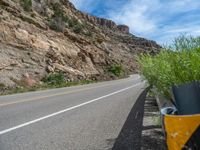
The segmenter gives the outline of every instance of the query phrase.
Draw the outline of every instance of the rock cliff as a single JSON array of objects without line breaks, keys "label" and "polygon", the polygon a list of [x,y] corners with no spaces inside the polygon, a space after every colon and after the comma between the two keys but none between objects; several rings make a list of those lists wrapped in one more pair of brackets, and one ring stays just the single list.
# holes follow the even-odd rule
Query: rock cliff
[{"label": "rock cliff", "polygon": [[62,72],[66,75],[66,80],[70,81],[86,79],[107,80],[105,79],[115,78],[115,75],[109,73],[108,68],[114,65],[120,65],[126,74],[137,72],[138,67],[135,56],[140,53],[147,53],[154,54],[159,51],[160,46],[153,41],[152,41],[137,37],[129,33],[129,27],[125,25],[118,25],[113,21],[100,18],[83,13],[78,10],[67,0],[0,0],[0,83],[9,86],[17,86],[18,82],[19,81],[25,78],[29,78],[37,83],[45,76],[50,73],[58,72]]}]

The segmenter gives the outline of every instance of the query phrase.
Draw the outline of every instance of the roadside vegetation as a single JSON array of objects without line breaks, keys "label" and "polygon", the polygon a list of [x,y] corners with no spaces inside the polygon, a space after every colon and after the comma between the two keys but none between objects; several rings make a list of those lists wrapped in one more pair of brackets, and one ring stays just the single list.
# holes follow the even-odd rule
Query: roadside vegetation
[{"label": "roadside vegetation", "polygon": [[63,73],[53,73],[55,74],[50,74],[43,78],[42,81],[48,85],[53,85],[51,86],[60,85],[66,82],[65,79],[65,77]]},{"label": "roadside vegetation", "polygon": [[115,65],[117,64],[113,65],[108,68],[108,72],[118,77],[120,77],[124,75],[124,71],[122,66],[120,65]]},{"label": "roadside vegetation", "polygon": [[[66,87],[81,85],[89,84],[98,82],[94,80],[87,80],[75,81],[71,81],[67,82],[63,73],[61,72],[59,73],[49,74],[43,78],[41,83],[33,86],[29,86],[25,85],[24,81],[18,81],[18,85],[20,86],[14,87],[16,88],[10,87],[10,88],[5,86],[5,85],[0,83],[0,95],[4,95],[18,93],[22,93],[26,92],[42,90],[49,89],[59,88]],[[19,83],[20,82],[22,83]]]},{"label": "roadside vegetation", "polygon": [[95,80],[88,80],[72,81],[66,81],[65,74],[61,72],[57,73],[49,74],[42,79],[43,83],[43,86],[41,87],[52,88],[56,88],[65,87],[79,85],[94,83],[98,82]]},{"label": "roadside vegetation", "polygon": [[142,54],[138,59],[141,65],[141,73],[144,77],[144,78],[148,80],[149,84],[152,85],[159,91],[168,98],[172,98],[171,89],[172,86],[175,85],[186,83],[194,81],[199,81],[200,79],[200,37],[194,37],[183,35],[181,35],[181,36],[175,39],[172,45],[166,47],[162,49],[160,53],[154,56],[147,54]]},{"label": "roadside vegetation", "polygon": [[[82,80],[68,81],[65,74],[62,72],[54,72],[56,73],[51,73],[42,78],[41,81],[36,83],[34,80],[34,82],[30,80],[28,79],[22,79],[20,80],[12,79],[16,84],[18,86],[14,87],[10,87],[6,86],[2,83],[0,83],[0,95],[4,95],[20,93],[28,92],[33,91],[37,91],[42,90],[59,88],[66,87],[81,85],[89,84],[93,83],[102,82],[99,80]],[[113,76],[120,78],[125,77],[125,75],[123,67],[120,65],[113,65],[107,68],[107,72],[110,76],[115,77]],[[33,84],[31,83],[33,82]]]}]

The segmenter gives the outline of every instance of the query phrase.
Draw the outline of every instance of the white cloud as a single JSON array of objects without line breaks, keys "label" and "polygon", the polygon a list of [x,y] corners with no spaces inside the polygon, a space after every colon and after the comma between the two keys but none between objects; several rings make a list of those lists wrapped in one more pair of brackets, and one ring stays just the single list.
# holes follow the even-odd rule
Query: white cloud
[{"label": "white cloud", "polygon": [[90,12],[94,10],[98,4],[100,0],[68,0],[73,3],[77,9],[87,12]]},{"label": "white cloud", "polygon": [[154,31],[156,27],[156,23],[153,19],[149,18],[148,13],[152,11],[152,8],[150,8],[154,5],[158,5],[157,1],[154,1],[152,4],[152,1],[144,0],[133,0],[129,3],[128,3],[121,8],[119,12],[119,10],[114,12],[110,11],[109,18],[121,24],[125,24],[131,27],[131,31],[134,32],[140,33],[145,32],[149,32]]},{"label": "white cloud", "polygon": [[200,1],[198,0],[173,0],[175,1],[171,1],[168,3],[167,4],[165,7],[166,9],[170,10],[169,13],[174,12],[184,12],[189,11],[194,9],[198,9],[200,6]]},{"label": "white cloud", "polygon": [[[156,40],[160,43],[165,43],[169,41],[176,36],[182,33],[187,33],[195,36],[200,35],[200,14],[197,12],[200,12],[200,0],[140,0],[106,0],[103,4],[104,4],[103,11],[101,10],[100,16],[105,16],[112,20],[113,20],[119,24],[125,24],[129,26],[132,33],[137,35]],[[103,8],[98,6],[102,4],[102,0],[69,0],[73,2],[78,9],[89,12],[96,11]]]},{"label": "white cloud", "polygon": [[[156,40],[160,43],[164,43],[175,37],[182,33],[187,33],[193,35],[199,35],[200,24],[200,20],[196,21],[195,18],[200,17],[200,15],[195,14],[194,15],[192,11],[200,9],[200,0],[170,0],[166,1],[158,0],[131,0],[117,11],[110,11],[109,15],[111,19],[121,24],[128,24],[131,29],[131,33],[135,34]],[[181,15],[184,14],[184,16]]]}]

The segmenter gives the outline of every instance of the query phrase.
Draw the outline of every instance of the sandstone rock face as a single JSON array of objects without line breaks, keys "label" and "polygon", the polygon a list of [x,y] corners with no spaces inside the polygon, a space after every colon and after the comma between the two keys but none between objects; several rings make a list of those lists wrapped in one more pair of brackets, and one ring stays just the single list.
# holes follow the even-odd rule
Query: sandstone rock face
[{"label": "sandstone rock face", "polygon": [[114,21],[106,19],[93,16],[92,16],[88,14],[83,13],[82,16],[82,17],[88,21],[89,22],[93,24],[98,25],[102,27],[108,28],[112,30],[113,29],[120,31],[120,32],[125,34],[129,34],[129,27],[126,25],[117,25]]},{"label": "sandstone rock face", "polygon": [[118,25],[117,28],[123,33],[128,34],[129,32],[129,27],[125,25]]},{"label": "sandstone rock face", "polygon": [[[67,0],[32,0],[31,11],[25,11],[20,2],[20,0],[0,0],[0,82],[8,86],[16,86],[19,82],[17,81],[22,81],[30,87],[40,81],[47,73],[63,72],[70,81],[84,79],[98,79],[105,80],[110,78],[110,74],[108,72],[108,67],[117,64],[122,66],[126,74],[137,72],[138,66],[135,56],[140,53],[145,53],[156,54],[159,50],[160,46],[153,41],[152,41],[137,37],[129,33],[129,29],[128,26],[122,25],[117,25],[113,21],[92,16],[79,11]],[[63,20],[62,24],[64,24],[62,33],[52,29],[50,25],[55,17],[56,11],[60,13],[59,16],[65,16],[65,23]],[[60,22],[53,22],[53,27],[57,27]],[[59,3],[59,8],[52,8]]]},{"label": "sandstone rock face", "polygon": [[83,14],[83,18],[90,22],[90,23],[104,27],[111,29],[116,29],[117,27],[116,23],[111,20],[109,20],[102,18],[97,17],[89,15],[90,14]]}]

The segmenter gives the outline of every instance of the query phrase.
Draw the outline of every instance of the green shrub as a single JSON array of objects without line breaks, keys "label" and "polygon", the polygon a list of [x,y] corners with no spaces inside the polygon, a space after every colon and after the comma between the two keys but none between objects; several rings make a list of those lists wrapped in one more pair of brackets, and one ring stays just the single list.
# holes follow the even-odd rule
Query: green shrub
[{"label": "green shrub", "polygon": [[80,24],[76,24],[78,25],[74,26],[73,31],[78,34],[79,32],[80,34],[83,30],[83,28]]},{"label": "green shrub", "polygon": [[79,34],[83,32],[83,30],[84,26],[75,18],[73,17],[69,19],[68,20],[67,22],[69,27],[70,28],[76,33]]},{"label": "green shrub", "polygon": [[20,0],[22,6],[25,11],[31,11],[32,7],[32,0]]},{"label": "green shrub", "polygon": [[92,37],[93,35],[91,31],[87,31],[86,33],[85,31],[85,36]]},{"label": "green shrub", "polygon": [[171,91],[171,87],[174,85],[200,80],[200,42],[197,42],[199,38],[194,38],[185,36],[181,36],[181,37],[175,39],[175,42],[171,45],[171,49],[167,48],[168,49],[163,49],[160,53],[155,56],[152,56],[148,54],[142,54],[138,59],[141,65],[141,72],[146,79],[148,80],[149,84],[153,85],[163,94],[168,98],[172,98]]},{"label": "green shrub", "polygon": [[108,68],[108,72],[109,72],[115,75],[115,76],[119,76],[117,77],[121,76],[124,71],[123,70],[122,66],[120,65],[113,65]]},{"label": "green shrub", "polygon": [[63,10],[61,5],[59,3],[55,3],[53,6],[53,9],[54,13],[53,18],[60,18],[63,20],[61,21],[67,22],[69,20],[68,15],[67,17],[64,13],[64,10]]},{"label": "green shrub", "polygon": [[62,73],[53,73],[55,74],[50,74],[43,78],[42,80],[43,82],[48,84],[49,85],[61,85],[65,83],[66,83],[64,74]]},{"label": "green shrub", "polygon": [[1,83],[0,84],[0,89],[2,89],[6,87],[5,84]]},{"label": "green shrub", "polygon": [[79,23],[77,19],[73,17],[71,18],[70,18],[64,14],[64,10],[63,10],[61,5],[59,3],[55,3],[52,7],[52,8],[54,12],[54,14],[50,20],[49,18],[49,27],[53,30],[60,32],[63,32],[65,28],[66,24],[67,23],[69,27],[70,28],[76,33],[78,33],[76,34],[82,33],[83,29],[83,28],[82,24]]},{"label": "green shrub", "polygon": [[65,28],[65,24],[61,18],[55,18],[51,20],[50,19],[49,25],[50,29],[54,30],[58,32],[63,32]]},{"label": "green shrub", "polygon": [[76,18],[72,17],[72,18],[68,20],[68,24],[70,28],[72,28],[80,23],[78,21]]},{"label": "green shrub", "polygon": [[50,20],[49,18],[49,27],[53,30],[60,32],[63,32],[65,28],[65,24],[69,19],[68,17],[64,15],[64,12],[61,5],[59,3],[55,3],[52,7],[52,8],[54,12],[54,14]]}]

